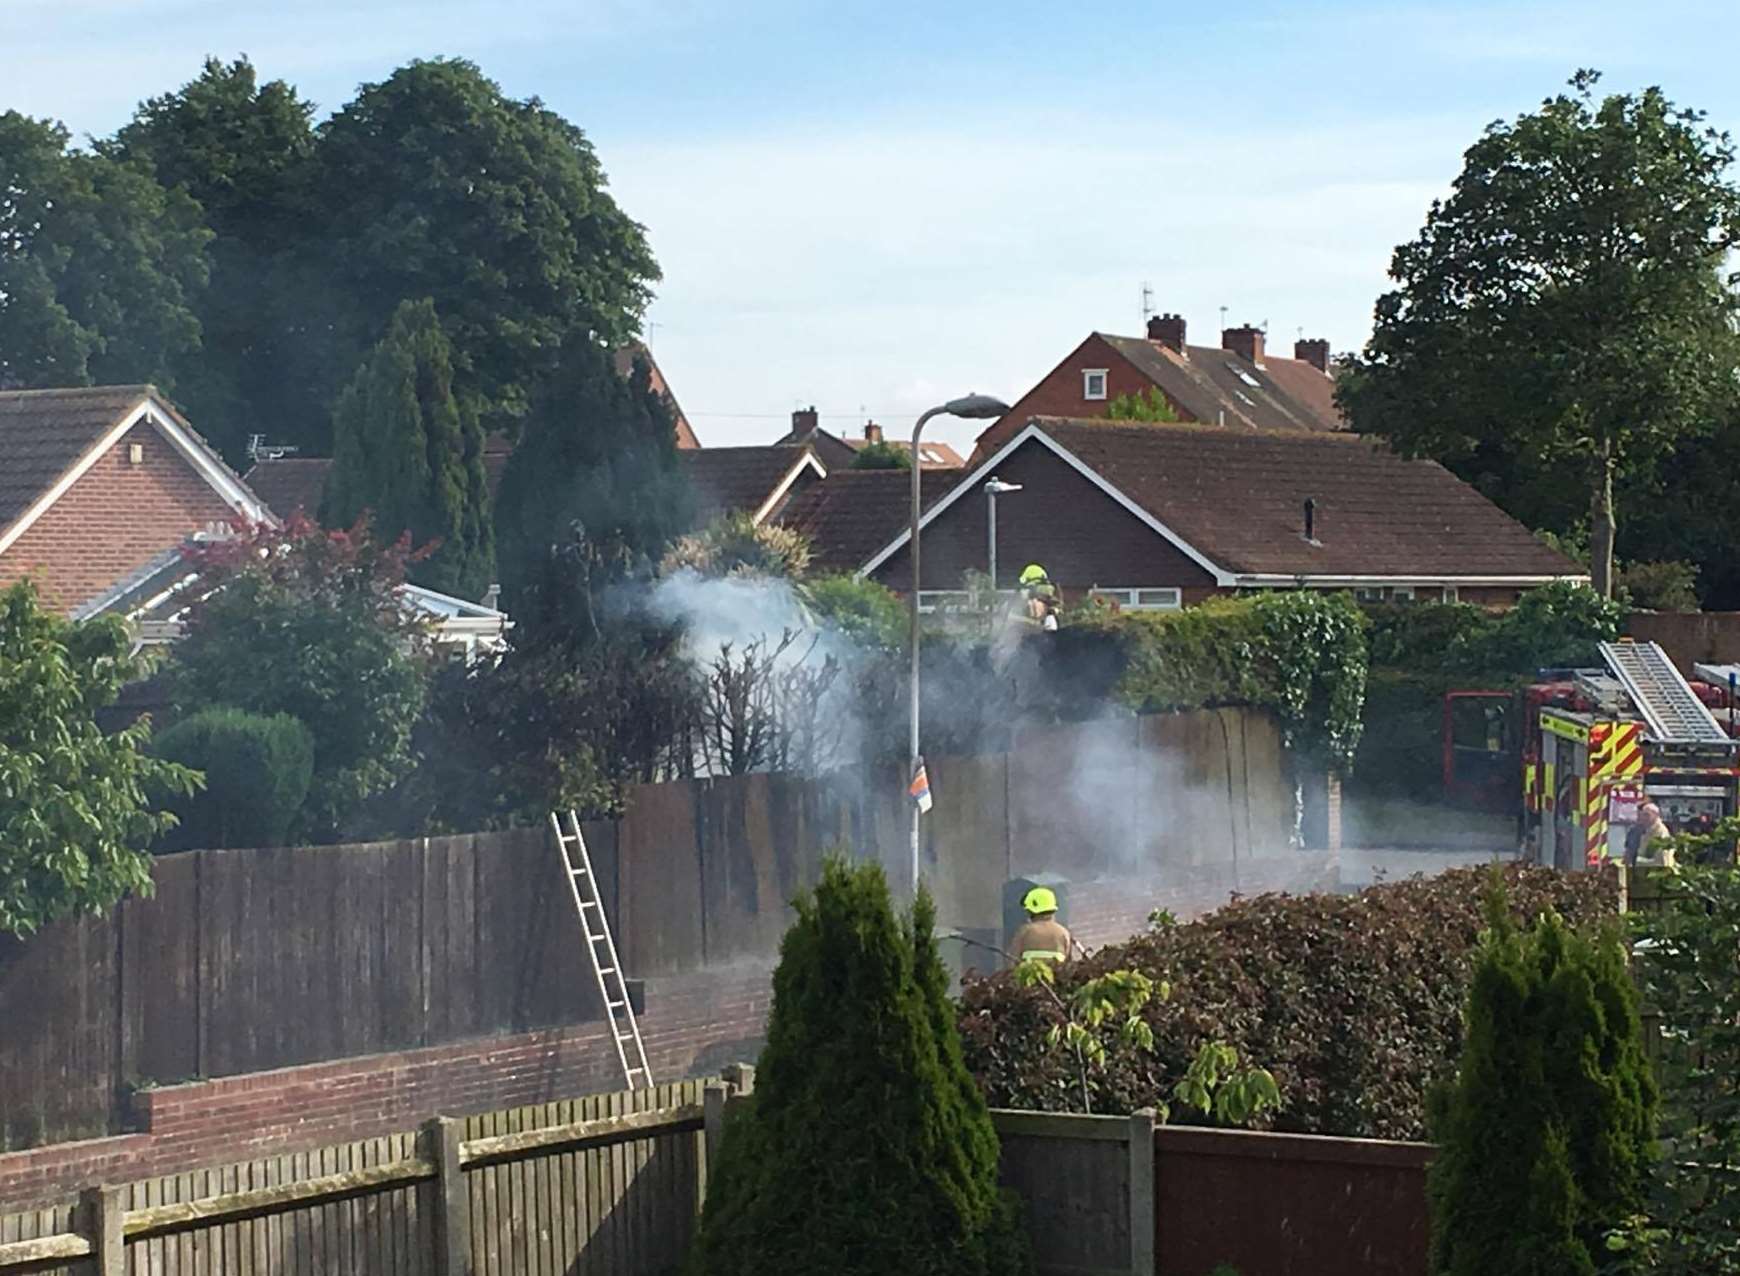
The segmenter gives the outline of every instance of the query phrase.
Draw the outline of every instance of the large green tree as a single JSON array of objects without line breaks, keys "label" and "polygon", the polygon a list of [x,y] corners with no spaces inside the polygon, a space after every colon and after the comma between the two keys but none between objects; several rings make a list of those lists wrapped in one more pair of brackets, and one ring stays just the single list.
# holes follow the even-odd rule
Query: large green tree
[{"label": "large green tree", "polygon": [[72,149],[64,127],[9,111],[0,114],[0,386],[39,387],[151,381],[172,389],[179,361],[201,347],[201,326],[194,306],[208,279],[207,244],[210,238],[196,202],[182,191],[165,191],[147,167]]},{"label": "large green tree", "polygon": [[491,582],[494,568],[493,535],[483,458],[484,434],[473,413],[461,407],[453,393],[452,350],[431,300],[401,303],[380,343],[372,350],[341,397],[335,415],[335,455],[322,506],[323,520],[330,526],[347,527],[368,512],[374,533],[390,541],[407,532],[415,545],[438,544],[431,556],[410,567],[410,579],[431,588],[467,599],[480,598]]},{"label": "large green tree", "polygon": [[121,622],[112,618],[72,624],[42,609],[30,584],[20,583],[0,592],[0,933],[27,935],[61,916],[107,910],[130,892],[150,889],[150,861],[145,849],[175,818],[152,807],[163,797],[191,793],[199,774],[148,755],[149,721],[142,719],[111,735],[98,726],[95,713],[115,700],[122,686],[141,672]]},{"label": "large green tree", "polygon": [[314,228],[309,190],[314,139],[311,104],[281,79],[262,83],[246,57],[227,63],[208,57],[199,76],[176,91],[146,100],[130,122],[97,149],[112,158],[149,166],[163,188],[182,191],[198,202],[215,237],[210,246],[211,281],[195,307],[206,339],[197,356],[179,360],[176,393],[207,437],[241,465],[247,433],[258,430],[279,437],[326,408],[307,399],[302,343],[310,283],[295,252]]},{"label": "large green tree", "polygon": [[455,346],[455,389],[490,428],[515,428],[564,333],[589,328],[604,342],[620,343],[635,334],[658,272],[643,232],[608,195],[602,166],[582,131],[535,100],[513,101],[468,61],[439,59],[412,62],[381,83],[369,84],[318,131],[314,192],[324,220],[308,249],[321,270],[343,290],[342,307],[329,317],[337,367],[351,368],[402,299],[432,297]]},{"label": "large green tree", "polygon": [[1390,273],[1399,286],[1378,299],[1373,336],[1339,381],[1339,397],[1355,429],[1385,437],[1409,454],[1433,456],[1487,483],[1523,519],[1542,525],[1529,500],[1552,503],[1580,489],[1591,535],[1592,573],[1598,591],[1611,593],[1616,476],[1647,474],[1682,443],[1706,430],[1734,391],[1736,294],[1723,270],[1740,228],[1740,194],[1726,177],[1734,152],[1729,138],[1654,90],[1596,98],[1594,72],[1579,72],[1565,93],[1513,121],[1494,123],[1469,150],[1450,197],[1433,205],[1419,237],[1395,250]]}]

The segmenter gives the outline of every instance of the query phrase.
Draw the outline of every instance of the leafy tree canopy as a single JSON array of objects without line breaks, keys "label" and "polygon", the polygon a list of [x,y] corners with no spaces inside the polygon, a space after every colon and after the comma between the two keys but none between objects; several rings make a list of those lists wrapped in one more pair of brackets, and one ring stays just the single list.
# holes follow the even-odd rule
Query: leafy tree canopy
[{"label": "leafy tree canopy", "polygon": [[451,346],[440,324],[432,301],[402,302],[381,342],[372,350],[339,401],[336,417],[335,457],[321,513],[327,525],[349,527],[367,513],[377,536],[390,541],[407,532],[413,544],[434,546],[432,553],[409,570],[416,583],[463,598],[479,599],[491,582],[494,567],[493,534],[483,457],[484,435],[474,415],[462,409],[453,396]]},{"label": "leafy tree canopy", "polygon": [[800,532],[772,523],[757,524],[747,512],[735,511],[721,516],[702,530],[680,537],[665,554],[659,569],[667,575],[686,569],[710,577],[749,574],[799,580],[807,573],[811,552],[809,539]]},{"label": "leafy tree canopy", "polygon": [[149,722],[143,719],[114,734],[105,734],[95,720],[95,711],[115,701],[121,687],[141,672],[121,623],[113,618],[71,624],[40,607],[31,584],[21,582],[0,593],[0,931],[23,936],[62,916],[106,911],[131,891],[150,891],[149,843],[174,823],[174,816],[152,809],[153,795],[193,792],[199,774],[148,755]]},{"label": "leafy tree canopy", "polygon": [[1112,419],[1166,423],[1179,421],[1178,416],[1170,401],[1155,386],[1149,386],[1144,392],[1116,396],[1107,404],[1107,416]]},{"label": "leafy tree canopy", "polygon": [[1496,472],[1500,499],[1531,524],[1551,525],[1518,505],[1531,492],[1581,486],[1590,515],[1595,587],[1604,594],[1611,590],[1615,475],[1652,469],[1679,441],[1703,431],[1733,391],[1736,293],[1722,272],[1740,226],[1740,195],[1725,176],[1735,153],[1727,135],[1705,127],[1702,114],[1677,107],[1657,89],[1596,99],[1596,73],[1583,71],[1536,112],[1493,125],[1469,150],[1450,198],[1433,204],[1419,237],[1396,250],[1390,272],[1399,287],[1378,299],[1373,337],[1339,380],[1338,395],[1356,429],[1386,437],[1410,455],[1430,455],[1469,473]]},{"label": "leafy tree canopy", "polygon": [[201,348],[201,326],[194,307],[208,279],[207,243],[212,237],[201,221],[198,205],[182,191],[165,192],[145,167],[69,149],[69,134],[62,126],[9,111],[0,114],[0,387],[43,387],[143,382],[174,388],[177,360]]},{"label": "leafy tree canopy", "polygon": [[908,448],[882,441],[870,444],[858,450],[852,460],[849,468],[885,470],[890,469],[910,469],[912,465],[911,453]]}]

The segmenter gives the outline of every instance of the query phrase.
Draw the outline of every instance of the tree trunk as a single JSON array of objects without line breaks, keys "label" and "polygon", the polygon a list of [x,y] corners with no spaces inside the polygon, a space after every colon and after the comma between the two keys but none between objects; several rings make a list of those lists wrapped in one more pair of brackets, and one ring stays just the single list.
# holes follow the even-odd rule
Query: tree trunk
[{"label": "tree trunk", "polygon": [[1611,598],[1613,591],[1613,552],[1615,537],[1613,486],[1615,464],[1611,441],[1603,441],[1594,461],[1591,483],[1590,547],[1592,587],[1604,598]]}]

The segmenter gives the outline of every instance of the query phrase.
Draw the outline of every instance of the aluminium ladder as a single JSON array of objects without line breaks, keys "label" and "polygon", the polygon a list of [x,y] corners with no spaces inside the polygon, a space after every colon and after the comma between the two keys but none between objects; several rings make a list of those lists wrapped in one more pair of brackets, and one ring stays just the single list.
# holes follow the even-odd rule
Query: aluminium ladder
[{"label": "aluminium ladder", "polygon": [[1645,720],[1652,738],[1663,743],[1727,743],[1731,740],[1694,692],[1657,642],[1601,642],[1600,647],[1603,658]]},{"label": "aluminium ladder", "polygon": [[607,1014],[609,1030],[629,1090],[652,1087],[653,1083],[643,1042],[608,921],[600,898],[590,858],[576,813],[572,809],[566,813],[566,830],[563,818],[553,811],[549,816],[563,864],[564,874],[585,936],[587,952]]}]

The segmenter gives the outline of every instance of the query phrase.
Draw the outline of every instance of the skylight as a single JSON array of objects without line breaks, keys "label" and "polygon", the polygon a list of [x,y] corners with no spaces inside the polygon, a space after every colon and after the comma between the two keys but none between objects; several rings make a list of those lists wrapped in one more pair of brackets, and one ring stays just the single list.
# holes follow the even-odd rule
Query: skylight
[{"label": "skylight", "polygon": [[1261,389],[1261,383],[1243,368],[1230,361],[1225,366],[1247,385],[1253,388]]}]

